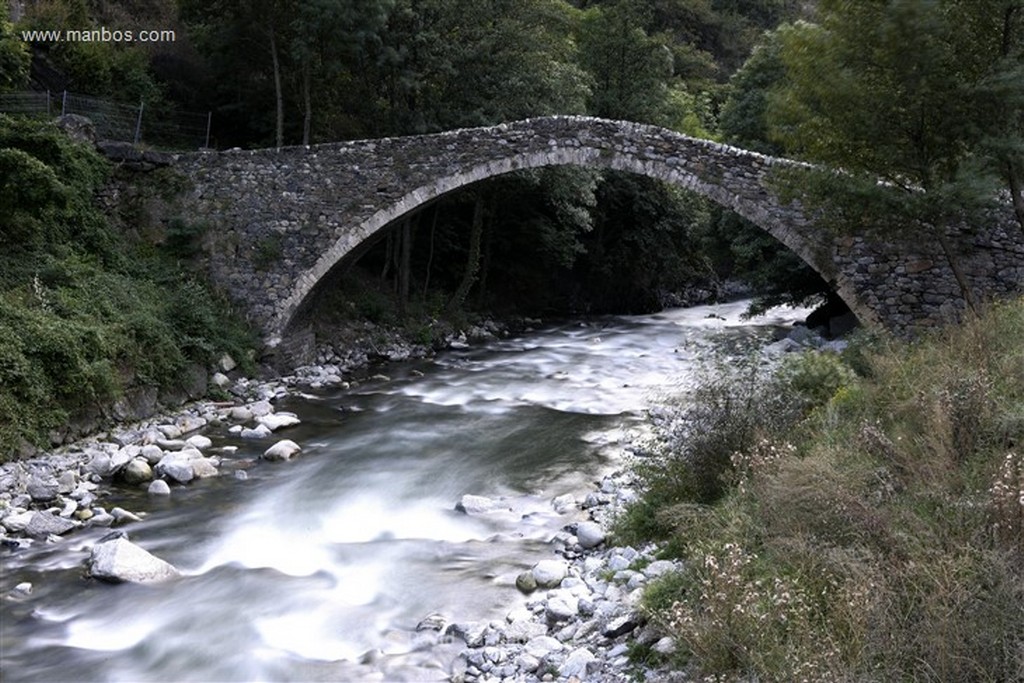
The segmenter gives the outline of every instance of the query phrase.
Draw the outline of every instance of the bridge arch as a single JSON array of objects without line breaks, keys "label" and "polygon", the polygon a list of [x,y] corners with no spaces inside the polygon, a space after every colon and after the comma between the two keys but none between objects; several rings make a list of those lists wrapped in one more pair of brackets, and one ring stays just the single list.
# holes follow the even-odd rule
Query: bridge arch
[{"label": "bridge arch", "polygon": [[[750,220],[794,252],[829,283],[862,323],[909,333],[955,319],[964,308],[957,281],[935,244],[913,239],[888,242],[871,233],[837,236],[817,226],[798,203],[781,201],[771,185],[773,171],[798,164],[644,124],[573,116],[550,116],[486,127],[425,135],[275,149],[178,154],[173,162],[191,181],[187,218],[211,224],[203,245],[212,278],[262,331],[268,347],[278,346],[327,274],[359,252],[375,234],[422,205],[467,185],[517,170],[563,165],[631,172],[694,191]],[[997,297],[1019,292],[1024,281],[1024,240],[1005,210],[989,224],[948,236],[962,256],[961,265],[978,297]]]},{"label": "bridge arch", "polygon": [[764,184],[766,169],[780,161],[752,152],[693,138],[655,127],[629,123],[624,125],[634,129],[651,129],[662,137],[676,137],[692,146],[748,161],[758,169],[754,176],[743,177],[733,168],[727,173],[732,181],[739,179],[748,191],[752,180],[757,187],[753,195],[701,176],[709,170],[706,160],[674,155],[663,157],[637,155],[629,149],[614,149],[577,142],[565,146],[547,145],[545,149],[520,152],[511,148],[505,157],[493,159],[434,178],[409,190],[390,204],[382,207],[334,241],[311,266],[298,277],[288,296],[282,301],[279,318],[273,327],[285,334],[330,271],[348,262],[361,246],[372,242],[377,234],[388,229],[405,216],[441,197],[476,183],[517,171],[554,166],[572,166],[603,170],[608,169],[637,174],[695,192],[753,222],[781,242],[826,279],[862,322],[875,322],[872,312],[858,300],[851,283],[832,269],[831,253],[802,235],[792,223],[803,221],[803,216],[778,205],[773,194]]}]

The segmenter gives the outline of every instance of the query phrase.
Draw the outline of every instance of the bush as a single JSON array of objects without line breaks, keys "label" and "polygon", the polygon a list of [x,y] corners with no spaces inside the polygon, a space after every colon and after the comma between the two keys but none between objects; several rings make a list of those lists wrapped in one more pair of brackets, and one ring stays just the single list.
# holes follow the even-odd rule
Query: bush
[{"label": "bush", "polygon": [[0,252],[0,426],[0,459],[27,442],[47,446],[50,431],[66,427],[70,414],[112,401],[130,382],[175,387],[187,362],[210,363],[217,352],[226,351],[245,363],[255,340],[222,300],[180,268],[181,249],[156,249],[115,230],[92,203],[92,192],[106,175],[106,164],[89,148],[73,144],[52,126],[0,117],[0,149],[0,170],[9,171],[18,183],[0,190],[5,209],[0,214],[0,231],[6,239],[4,252]]}]

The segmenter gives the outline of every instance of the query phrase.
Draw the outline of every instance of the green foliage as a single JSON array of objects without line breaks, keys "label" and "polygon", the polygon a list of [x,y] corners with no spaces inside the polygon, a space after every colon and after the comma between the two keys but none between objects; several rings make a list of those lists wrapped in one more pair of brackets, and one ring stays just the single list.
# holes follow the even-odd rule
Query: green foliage
[{"label": "green foliage", "polygon": [[833,353],[805,353],[787,356],[778,371],[777,380],[782,390],[787,392],[791,399],[813,407],[824,405],[840,390],[852,383],[854,376],[853,371]]},{"label": "green foliage", "polygon": [[23,442],[45,444],[51,431],[62,431],[76,412],[113,401],[130,382],[175,387],[187,362],[210,363],[217,352],[226,351],[241,359],[253,342],[248,332],[226,312],[226,305],[199,283],[184,276],[176,266],[181,250],[158,251],[120,236],[92,204],[92,191],[105,178],[107,166],[90,148],[74,144],[51,125],[0,118],[0,166],[15,183],[5,183],[0,194],[3,204],[0,222],[6,248],[0,255],[0,426],[0,452],[5,457]]},{"label": "green foliage", "polygon": [[277,261],[282,257],[282,241],[279,235],[273,234],[261,238],[254,244],[253,264],[256,269],[260,271],[266,271]]},{"label": "green foliage", "polygon": [[[982,127],[989,116],[984,99],[973,94],[977,83],[993,65],[991,59],[973,59],[974,51],[993,40],[991,24],[967,24],[956,19],[954,1],[904,0],[887,4],[821,2],[821,25],[798,24],[778,31],[787,77],[783,85],[770,95],[769,117],[777,137],[789,152],[848,171],[848,178],[795,179],[809,189],[803,194],[816,205],[827,203],[846,206],[848,223],[860,214],[873,221],[884,215],[894,215],[942,226],[985,204],[993,196],[994,180],[983,173],[977,159]],[[976,29],[968,43],[962,33]]]},{"label": "green foliage", "polygon": [[0,93],[19,90],[24,88],[28,80],[31,57],[27,44],[15,33],[14,28],[5,16],[0,16]]},{"label": "green foliage", "polygon": [[[689,505],[665,495],[654,481],[638,504],[646,516],[660,521],[657,532],[672,539],[668,547],[686,561],[687,572],[666,583],[652,584],[644,603],[653,620],[682,645],[676,664],[717,680],[901,680],[974,681],[1019,680],[1024,673],[1024,574],[1024,460],[1017,449],[1024,436],[1020,407],[1024,398],[1024,355],[1016,341],[1024,331],[1024,299],[992,308],[982,318],[911,345],[888,339],[860,340],[852,357],[865,372],[859,380],[832,355],[819,354],[786,361],[775,375],[758,379],[749,394],[785,393],[804,405],[794,420],[788,403],[760,405],[759,439],[732,453],[726,491],[711,505]],[[686,435],[699,441],[707,422],[699,422]],[[716,437],[728,439],[732,424],[723,422]],[[674,449],[694,452],[674,439]]]}]

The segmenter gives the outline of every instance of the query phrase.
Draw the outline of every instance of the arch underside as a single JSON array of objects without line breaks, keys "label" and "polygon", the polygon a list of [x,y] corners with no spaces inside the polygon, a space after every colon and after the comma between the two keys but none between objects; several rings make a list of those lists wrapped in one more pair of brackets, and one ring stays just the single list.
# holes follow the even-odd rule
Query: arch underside
[{"label": "arch underside", "polygon": [[723,186],[704,181],[683,163],[671,164],[662,161],[644,160],[622,153],[599,148],[581,147],[556,148],[537,153],[518,154],[475,166],[463,172],[452,174],[410,190],[397,201],[381,209],[339,239],[305,272],[297,279],[272,326],[268,341],[268,346],[276,346],[311,298],[319,283],[339,264],[350,262],[370,244],[376,235],[406,215],[443,196],[472,184],[520,170],[565,165],[604,170],[608,169],[638,174],[695,192],[753,222],[786,246],[831,284],[862,321],[869,322],[873,316],[859,305],[852,289],[836,275],[830,258],[821,258],[811,245],[780,218],[787,212],[776,204],[766,187],[761,191],[761,204],[745,198]]}]

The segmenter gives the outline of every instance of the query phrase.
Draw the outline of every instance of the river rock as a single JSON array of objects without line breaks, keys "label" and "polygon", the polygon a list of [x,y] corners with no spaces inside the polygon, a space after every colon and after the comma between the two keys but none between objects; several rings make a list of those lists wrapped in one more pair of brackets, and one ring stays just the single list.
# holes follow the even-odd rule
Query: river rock
[{"label": "river rock", "polygon": [[468,514],[480,514],[492,512],[503,507],[502,503],[487,497],[477,495],[465,494],[455,506],[455,510]]},{"label": "river rock", "polygon": [[144,458],[150,466],[156,465],[164,455],[163,451],[157,444],[146,444],[141,449],[140,456]]},{"label": "river rock", "polygon": [[182,428],[174,424],[162,424],[155,427],[162,434],[165,439],[177,439],[185,432]]},{"label": "river rock", "polygon": [[90,575],[98,579],[115,582],[129,582],[144,583],[160,581],[176,577],[180,575],[176,568],[129,541],[127,536],[110,534],[93,546],[88,565]]},{"label": "river rock", "polygon": [[272,461],[277,461],[288,460],[296,454],[301,451],[301,447],[293,441],[289,440],[283,440],[278,442],[266,450],[262,457],[267,460]]},{"label": "river rock", "polygon": [[675,563],[669,560],[657,560],[652,562],[643,569],[642,573],[648,578],[656,578],[662,576],[671,572],[676,571],[677,567]]},{"label": "river rock", "polygon": [[57,480],[60,494],[70,494],[75,490],[79,482],[77,471],[67,470],[60,475]]},{"label": "river rock", "polygon": [[567,571],[567,566],[564,561],[556,560],[541,560],[531,570],[534,579],[539,587],[548,588],[557,587],[566,575]]},{"label": "river rock", "polygon": [[206,458],[199,458],[190,461],[190,463],[194,477],[198,479],[204,479],[218,476],[219,472],[213,460]]},{"label": "river rock", "polygon": [[526,653],[535,657],[541,659],[553,652],[557,652],[563,649],[563,645],[556,639],[550,636],[544,635],[530,639],[525,645],[524,650]]},{"label": "river rock", "polygon": [[577,615],[578,611],[578,599],[567,591],[559,591],[557,595],[550,597],[545,606],[545,616],[549,622],[554,622],[565,621]]},{"label": "river rock", "polygon": [[224,388],[226,386],[230,383],[230,379],[225,375],[221,372],[215,372],[212,376],[210,381],[214,385],[220,388]]},{"label": "river rock", "polygon": [[559,514],[563,514],[575,508],[576,504],[575,498],[572,493],[561,495],[553,499],[552,504],[555,511]]},{"label": "river rock", "polygon": [[248,408],[252,415],[257,418],[266,416],[274,412],[274,409],[270,402],[266,400],[262,400],[253,403],[248,406]]},{"label": "river rock", "polygon": [[71,520],[60,517],[48,511],[39,511],[34,513],[24,530],[26,535],[36,538],[45,538],[51,535],[61,535],[75,528],[77,524]]},{"label": "river rock", "polygon": [[250,439],[260,439],[268,437],[273,433],[266,425],[261,423],[257,425],[257,427],[252,429],[248,428],[242,428],[239,433],[241,438]]},{"label": "river rock", "polygon": [[159,496],[169,496],[171,493],[170,487],[166,481],[161,479],[158,479],[151,482],[147,490],[150,495]]},{"label": "river rock", "polygon": [[122,524],[132,522],[141,522],[142,518],[138,515],[120,507],[115,507],[110,511],[116,523]]},{"label": "river rock", "polygon": [[167,453],[155,467],[155,472],[161,476],[183,484],[187,483],[194,478],[194,474],[190,458],[182,452]]},{"label": "river rock", "polygon": [[121,476],[125,483],[132,485],[140,484],[152,480],[153,476],[152,469],[147,461],[141,458],[135,458],[128,463],[121,472]]},{"label": "river rock", "polygon": [[55,499],[59,493],[59,485],[55,478],[33,475],[29,480],[26,491],[34,502],[47,502]]},{"label": "river rock", "polygon": [[247,422],[253,418],[253,414],[247,407],[241,406],[235,406],[230,410],[228,415],[230,419],[240,422]]},{"label": "river rock", "polygon": [[576,536],[581,547],[585,549],[591,549],[603,543],[605,539],[605,533],[601,526],[593,522],[582,522],[577,525]]},{"label": "river rock", "polygon": [[537,589],[537,583],[532,571],[525,571],[516,576],[515,586],[522,592],[528,594]]},{"label": "river rock", "polygon": [[12,533],[19,533],[25,530],[35,513],[31,511],[23,511],[19,512],[15,512],[4,517],[0,522],[5,529]]},{"label": "river rock", "polygon": [[301,421],[294,413],[281,412],[263,416],[258,419],[259,424],[266,426],[269,430],[274,431],[283,428],[299,424]]},{"label": "river rock", "polygon": [[229,354],[225,353],[219,358],[218,366],[222,372],[230,372],[237,367],[237,363]]},{"label": "river rock", "polygon": [[212,440],[206,436],[197,434],[190,437],[185,441],[186,444],[201,451],[211,447],[212,445]]},{"label": "river rock", "polygon": [[632,613],[620,616],[608,622],[602,631],[602,635],[607,638],[612,639],[633,631],[641,624],[642,620],[638,615]]},{"label": "river rock", "polygon": [[179,417],[176,422],[182,433],[183,434],[197,430],[207,425],[208,421],[201,416],[187,414]]},{"label": "river rock", "polygon": [[92,508],[93,515],[89,521],[90,526],[109,527],[114,523],[115,519],[112,515],[108,513],[101,507]]},{"label": "river rock", "polygon": [[579,648],[569,653],[559,670],[560,675],[565,678],[575,678],[581,680],[586,680],[597,670],[592,665],[596,660],[595,656],[586,648]]},{"label": "river rock", "polygon": [[505,628],[505,637],[508,642],[520,642],[524,643],[538,636],[546,635],[548,629],[543,623],[526,618],[515,620]]}]

